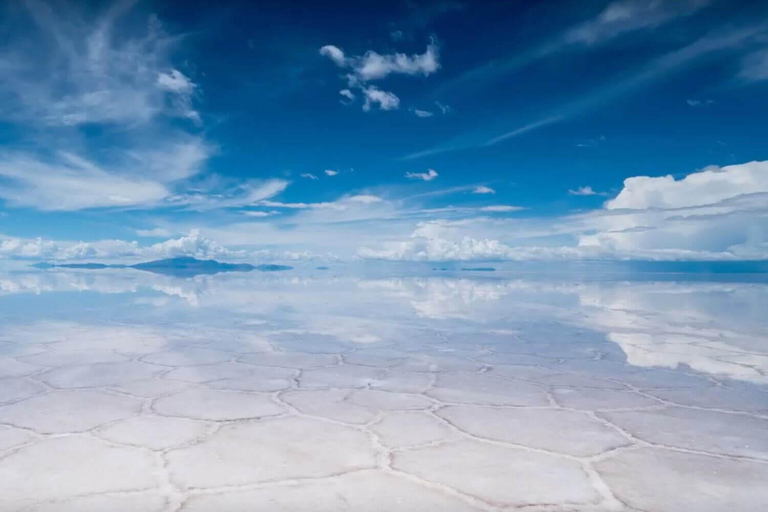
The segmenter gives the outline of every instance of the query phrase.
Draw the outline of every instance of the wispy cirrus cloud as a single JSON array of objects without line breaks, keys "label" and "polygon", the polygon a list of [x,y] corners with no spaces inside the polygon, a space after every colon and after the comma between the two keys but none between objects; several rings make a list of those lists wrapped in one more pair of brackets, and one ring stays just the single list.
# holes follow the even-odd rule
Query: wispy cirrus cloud
[{"label": "wispy cirrus cloud", "polygon": [[157,17],[134,10],[136,1],[118,1],[97,14],[80,12],[77,4],[65,5],[29,0],[15,9],[20,24],[28,23],[28,30],[11,32],[1,56],[4,80],[0,81],[0,118],[14,127],[19,149],[5,149],[0,162],[0,197],[7,206],[52,211],[71,211],[96,208],[135,208],[178,207],[204,209],[244,206],[283,191],[287,183],[254,180],[236,187],[200,189],[196,184],[206,172],[207,159],[218,150],[199,129],[204,119],[194,106],[202,93],[200,85],[173,60],[181,39],[166,33]]}]

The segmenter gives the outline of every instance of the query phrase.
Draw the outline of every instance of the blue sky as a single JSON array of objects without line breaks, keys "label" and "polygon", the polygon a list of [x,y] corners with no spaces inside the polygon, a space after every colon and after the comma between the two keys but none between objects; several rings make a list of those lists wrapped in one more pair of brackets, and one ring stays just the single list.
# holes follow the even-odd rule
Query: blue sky
[{"label": "blue sky", "polygon": [[768,3],[715,0],[648,0],[513,2],[397,1],[379,6],[345,2],[59,2],[29,1],[3,4],[0,70],[0,259],[142,259],[179,255],[253,260],[309,259],[476,260],[591,258],[646,259],[765,259],[768,254],[768,162],[765,121],[768,111]]}]

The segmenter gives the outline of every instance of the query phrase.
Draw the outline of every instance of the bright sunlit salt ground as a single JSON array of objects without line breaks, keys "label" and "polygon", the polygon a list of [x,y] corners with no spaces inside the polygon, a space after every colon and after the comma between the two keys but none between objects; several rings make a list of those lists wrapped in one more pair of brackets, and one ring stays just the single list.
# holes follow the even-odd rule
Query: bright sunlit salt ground
[{"label": "bright sunlit salt ground", "polygon": [[180,278],[130,270],[34,270],[19,268],[0,272],[0,511],[227,512],[278,511],[495,511],[502,510],[637,511],[763,511],[768,500],[768,284],[742,276],[630,275],[573,276],[503,272],[424,271],[420,275],[307,270],[276,273],[236,273]]}]

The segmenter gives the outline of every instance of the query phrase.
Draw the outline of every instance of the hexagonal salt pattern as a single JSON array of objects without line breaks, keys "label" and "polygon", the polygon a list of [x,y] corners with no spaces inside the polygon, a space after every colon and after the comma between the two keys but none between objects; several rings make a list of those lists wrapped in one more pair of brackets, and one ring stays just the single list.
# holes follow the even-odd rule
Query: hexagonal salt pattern
[{"label": "hexagonal salt pattern", "polygon": [[354,510],[370,512],[392,512],[396,511],[411,512],[438,511],[467,512],[483,510],[467,503],[463,500],[440,491],[416,484],[404,478],[376,471],[361,471],[334,478],[263,489],[222,494],[200,495],[191,499],[184,508],[184,512],[207,512],[216,511],[239,512],[253,512],[255,504],[269,504],[269,512],[293,512],[298,511],[335,512],[341,510]]},{"label": "hexagonal salt pattern", "polygon": [[169,468],[172,479],[184,488],[217,487],[303,478],[314,478],[333,475],[354,470],[375,467],[376,463],[375,454],[365,433],[350,427],[329,424],[318,420],[294,417],[228,425],[223,427],[208,440],[195,446],[174,451],[168,454]]},{"label": "hexagonal salt pattern", "polygon": [[30,429],[42,434],[60,434],[86,431],[103,424],[132,417],[141,411],[141,401],[130,397],[111,395],[101,391],[89,390],[56,391],[26,399],[0,408],[0,422]]},{"label": "hexagonal salt pattern", "polygon": [[520,506],[528,504],[549,505],[584,504],[597,503],[600,497],[591,484],[587,474],[579,463],[565,458],[508,447],[490,445],[474,441],[465,440],[395,453],[393,463],[393,468],[415,475],[428,481],[447,486],[490,503],[497,503],[507,506]]},{"label": "hexagonal salt pattern", "polygon": [[[419,315],[382,319],[347,304],[334,304],[345,295],[322,295],[341,316],[292,315],[294,303],[279,304],[282,296],[269,294],[265,311],[254,311],[257,295],[270,284],[248,282],[245,306],[208,315],[203,303],[191,313],[192,325],[172,316],[154,326],[127,310],[124,323],[39,322],[0,330],[0,512],[94,512],[333,511],[337,510],[392,511],[670,512],[679,510],[761,512],[768,501],[768,391],[762,383],[759,335],[750,336],[744,357],[733,346],[702,363],[690,358],[677,366],[665,363],[688,345],[664,346],[665,368],[654,367],[650,341],[634,336],[645,324],[637,317],[618,339],[630,341],[621,347],[601,333],[546,316],[542,318],[517,317],[509,305],[476,323],[472,316],[431,318],[422,303]],[[738,343],[739,335],[709,326],[696,329],[696,355],[716,350],[716,343]],[[739,382],[693,370],[696,365],[753,380]],[[642,350],[631,357],[645,356],[644,366],[633,366],[624,352],[642,342]],[[594,321],[589,315],[571,317],[566,310],[561,316],[574,323]],[[366,294],[366,303],[376,308],[380,295]],[[675,325],[673,331],[692,331],[688,325]]]},{"label": "hexagonal salt pattern", "polygon": [[86,435],[60,438],[43,439],[32,445],[24,447],[0,460],[0,480],[3,484],[2,501],[11,510],[18,510],[31,505],[49,500],[58,500],[91,494],[146,490],[157,486],[156,474],[160,469],[150,453],[136,448],[114,446]]}]

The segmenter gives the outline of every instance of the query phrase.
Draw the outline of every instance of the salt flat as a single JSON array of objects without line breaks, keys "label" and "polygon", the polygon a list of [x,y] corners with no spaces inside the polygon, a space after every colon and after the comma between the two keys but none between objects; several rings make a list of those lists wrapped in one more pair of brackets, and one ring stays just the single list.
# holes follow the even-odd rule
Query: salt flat
[{"label": "salt flat", "polygon": [[768,327],[758,305],[768,303],[768,286],[760,283],[532,280],[518,277],[471,278],[462,276],[381,278],[300,276],[218,275],[180,279],[169,276],[126,276],[118,271],[90,272],[51,271],[0,275],[0,310],[0,512],[129,511],[167,512],[356,510],[537,511],[760,511],[768,509]]}]

